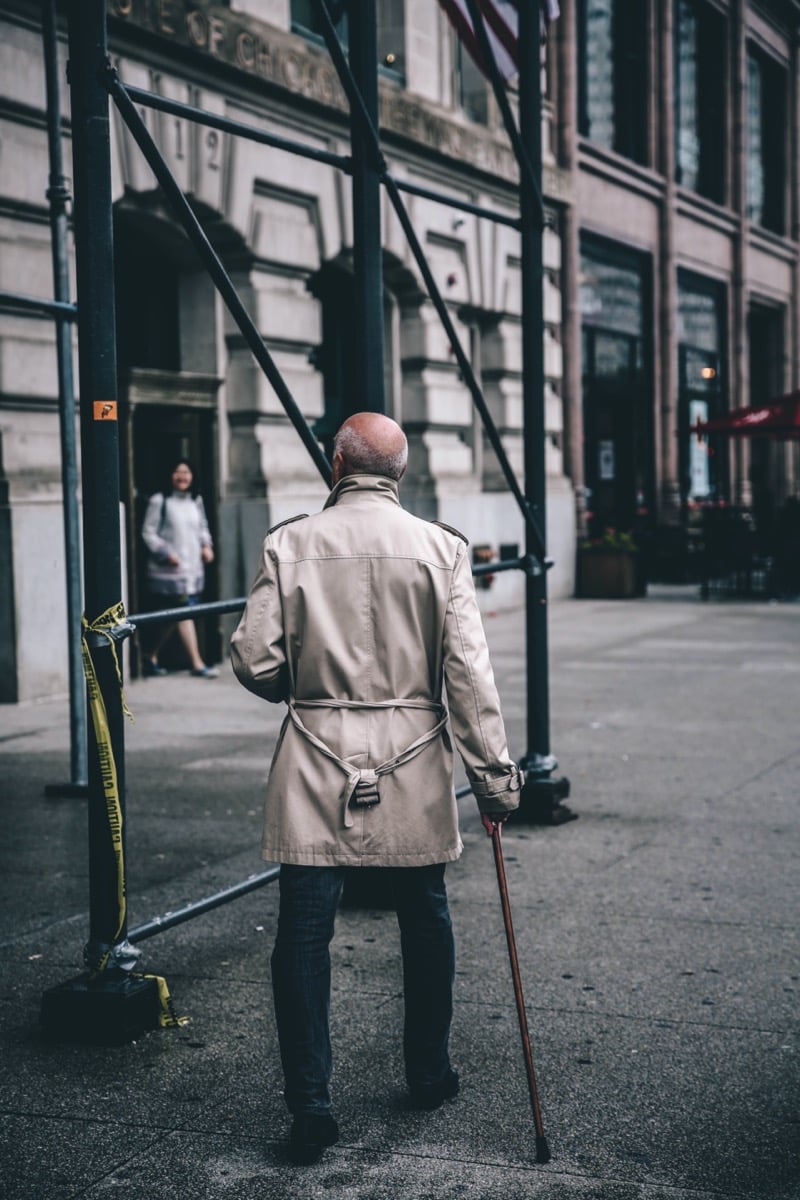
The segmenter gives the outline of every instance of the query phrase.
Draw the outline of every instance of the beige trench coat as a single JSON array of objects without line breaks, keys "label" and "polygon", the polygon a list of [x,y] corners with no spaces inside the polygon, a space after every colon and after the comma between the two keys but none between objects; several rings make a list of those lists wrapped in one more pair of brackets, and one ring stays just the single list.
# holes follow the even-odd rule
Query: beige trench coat
[{"label": "beige trench coat", "polygon": [[357,475],[344,477],[331,493],[322,512],[275,527],[265,538],[261,565],[231,644],[232,667],[243,685],[268,701],[288,703],[268,779],[262,852],[265,860],[310,865],[416,866],[453,860],[462,852],[453,782],[452,732],[481,811],[500,812],[517,807],[522,775],[508,754],[507,741],[464,540],[452,531],[412,516],[400,506],[397,483],[381,476]]}]

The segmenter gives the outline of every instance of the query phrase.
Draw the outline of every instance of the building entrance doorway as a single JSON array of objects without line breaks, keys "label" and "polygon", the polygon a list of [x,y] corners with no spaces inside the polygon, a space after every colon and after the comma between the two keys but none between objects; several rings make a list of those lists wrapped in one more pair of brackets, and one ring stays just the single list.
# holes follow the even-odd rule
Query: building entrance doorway
[{"label": "building entrance doorway", "polygon": [[[214,483],[215,414],[213,410],[183,405],[141,402],[142,382],[134,371],[129,384],[126,428],[129,450],[127,475],[129,484],[126,508],[128,516],[128,536],[129,604],[131,611],[145,611],[151,604],[146,581],[147,550],[140,535],[149,497],[169,487],[172,468],[180,460],[188,461],[193,467],[196,483],[202,496],[212,534],[216,541],[216,490]],[[220,661],[221,644],[217,621],[213,617],[196,621],[201,654],[206,662]],[[184,665],[176,639],[170,639],[160,652],[160,661],[167,667],[177,668]],[[204,600],[218,599],[217,563],[207,564]],[[131,662],[133,672],[139,672],[138,652]],[[132,391],[134,403],[129,403]]]},{"label": "building entrance doorway", "polygon": [[587,493],[587,531],[590,537],[598,537],[610,529],[625,532],[641,533],[652,507],[653,478],[649,412],[646,392],[639,367],[640,341],[634,337],[586,329],[584,333],[585,372],[584,377],[584,425],[585,443],[584,468]]},{"label": "building entrance doorway", "polygon": [[655,511],[654,461],[650,391],[650,349],[646,335],[648,307],[648,273],[646,261],[636,253],[588,237],[582,245],[581,271],[584,461],[586,493],[586,530],[590,538],[599,537],[611,530],[633,534],[636,541],[648,535]]},{"label": "building entrance doorway", "polygon": [[637,410],[640,403],[639,390],[629,384],[595,380],[587,390],[585,411],[587,415],[585,477],[587,487],[592,490],[589,502],[589,536],[598,536],[609,527],[623,531],[633,530],[637,519],[637,511],[642,505],[642,489],[637,459]]},{"label": "building entrance doorway", "polygon": [[[213,284],[186,262],[181,237],[168,237],[172,227],[163,217],[140,206],[115,210],[115,264],[121,455],[121,497],[125,510],[128,608],[133,612],[146,610],[150,603],[146,581],[147,552],[140,534],[149,496],[171,486],[170,477],[175,463],[183,458],[192,464],[213,537],[217,528],[216,401],[220,381],[215,374]],[[219,661],[220,637],[215,618],[196,621],[201,653],[207,662]],[[165,666],[184,666],[176,639],[170,639],[159,656]],[[217,599],[217,570],[215,562],[206,568],[205,600]],[[137,675],[142,648],[137,637],[131,647],[131,671]]]}]

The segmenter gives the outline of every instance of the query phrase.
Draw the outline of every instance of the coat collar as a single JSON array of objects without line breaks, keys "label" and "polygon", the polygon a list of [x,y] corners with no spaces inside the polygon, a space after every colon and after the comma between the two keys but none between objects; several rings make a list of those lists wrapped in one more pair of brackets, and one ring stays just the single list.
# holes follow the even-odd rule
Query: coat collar
[{"label": "coat collar", "polygon": [[399,506],[399,482],[384,476],[361,474],[354,474],[343,477],[331,491],[323,508],[328,508],[342,501],[343,497],[347,500],[373,495],[383,498]]}]

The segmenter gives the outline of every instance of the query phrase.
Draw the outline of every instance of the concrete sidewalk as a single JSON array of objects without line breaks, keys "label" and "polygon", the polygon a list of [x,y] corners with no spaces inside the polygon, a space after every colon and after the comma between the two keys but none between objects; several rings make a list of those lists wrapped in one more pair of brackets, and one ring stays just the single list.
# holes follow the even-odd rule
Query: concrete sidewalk
[{"label": "concrete sidewalk", "polygon": [[[553,829],[509,825],[504,838],[510,892],[551,1163],[538,1166],[490,844],[470,800],[461,803],[465,856],[447,871],[459,954],[452,1053],[464,1083],[460,1098],[432,1115],[405,1109],[400,1046],[401,974],[394,916],[383,910],[342,909],[333,950],[334,1096],[343,1139],[315,1168],[291,1169],[284,1158],[285,1114],[269,990],[269,958],[278,896],[273,884],[142,944],[145,969],[164,975],[189,1025],[116,1048],[47,1044],[37,1030],[41,992],[77,973],[87,932],[87,868],[84,806],[79,801],[46,799],[42,789],[68,775],[66,703],[0,708],[0,773],[5,827],[0,862],[2,1196],[17,1200],[113,1196],[197,1200],[303,1197],[594,1200],[786,1200],[800,1195],[797,1098],[797,933],[800,605],[698,602],[692,589],[659,589],[640,601],[556,601],[550,621],[552,748],[571,784],[578,821]],[[245,693],[226,670],[217,682],[177,676],[131,684],[127,696],[137,722],[127,727],[129,920],[132,927],[263,869],[257,854],[262,786],[281,713]],[[525,750],[523,615],[517,611],[485,618],[514,754]]]}]

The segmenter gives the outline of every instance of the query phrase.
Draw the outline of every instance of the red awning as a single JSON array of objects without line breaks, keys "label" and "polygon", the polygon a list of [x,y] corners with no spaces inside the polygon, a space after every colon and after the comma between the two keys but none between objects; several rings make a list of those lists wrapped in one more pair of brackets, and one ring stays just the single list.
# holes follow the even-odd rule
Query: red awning
[{"label": "red awning", "polygon": [[722,434],[734,436],[767,436],[775,438],[800,438],[800,390],[765,404],[737,409],[722,417],[705,422],[699,422],[690,427],[690,431],[701,435],[712,434]]}]

